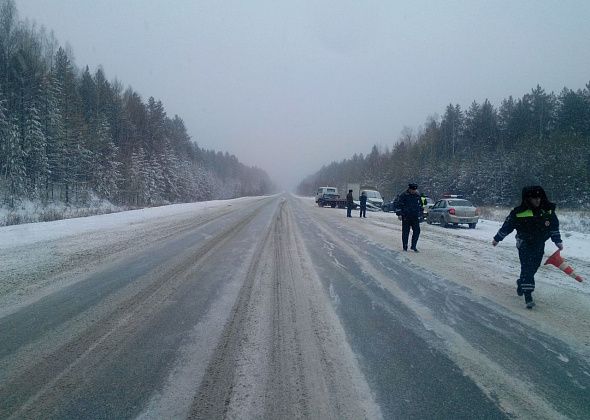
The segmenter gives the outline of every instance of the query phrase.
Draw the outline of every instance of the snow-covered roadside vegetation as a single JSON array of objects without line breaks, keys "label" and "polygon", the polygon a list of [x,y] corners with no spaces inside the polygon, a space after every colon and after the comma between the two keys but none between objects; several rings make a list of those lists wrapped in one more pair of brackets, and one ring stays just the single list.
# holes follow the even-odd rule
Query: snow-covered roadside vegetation
[{"label": "snow-covered roadside vegetation", "polygon": [[41,201],[23,200],[14,208],[0,207],[0,226],[8,226],[29,223],[44,222],[90,216],[130,210],[133,208],[126,206],[118,206],[113,204],[107,200],[95,197],[83,206],[74,206],[63,203],[52,203],[45,205]]},{"label": "snow-covered roadside vegetation", "polygon": [[[590,233],[590,211],[580,210],[569,210],[561,209],[558,207],[556,211],[560,222],[560,229],[566,232],[564,236],[568,237],[568,232]],[[506,217],[512,209],[507,207],[479,207],[480,215],[481,218],[494,221],[503,222]]]}]

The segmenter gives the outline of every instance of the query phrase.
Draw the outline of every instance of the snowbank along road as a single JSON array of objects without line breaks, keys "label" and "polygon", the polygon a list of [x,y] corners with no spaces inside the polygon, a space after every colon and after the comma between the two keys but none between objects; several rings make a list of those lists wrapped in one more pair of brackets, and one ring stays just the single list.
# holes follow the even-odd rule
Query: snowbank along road
[{"label": "snowbank along road", "polygon": [[[346,219],[342,210],[316,208],[311,200],[287,195],[226,201],[224,205],[191,208],[161,217],[68,234],[66,222],[58,226],[66,231],[31,243],[1,243],[20,226],[0,231],[0,418],[377,418],[588,418],[590,407],[588,293],[578,285],[558,289],[540,283],[536,311],[527,311],[514,294],[514,249],[498,248],[496,254],[478,251],[490,245],[436,226],[424,226],[420,254],[400,253],[400,225],[391,215]],[[574,261],[583,270],[589,269],[587,261]],[[551,309],[561,299],[564,310]],[[580,312],[567,312],[568,304]]]}]

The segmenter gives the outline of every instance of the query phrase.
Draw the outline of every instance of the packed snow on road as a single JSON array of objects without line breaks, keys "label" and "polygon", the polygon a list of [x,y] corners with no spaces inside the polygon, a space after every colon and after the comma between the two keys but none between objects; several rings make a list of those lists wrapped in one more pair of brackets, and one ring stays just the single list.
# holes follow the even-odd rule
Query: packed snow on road
[{"label": "packed snow on road", "polygon": [[[542,266],[536,276],[535,308],[528,311],[514,291],[519,265],[513,234],[496,247],[490,243],[501,223],[481,219],[475,230],[423,224],[417,254],[401,250],[401,224],[392,213],[370,212],[366,219],[346,218],[344,210],[317,207],[312,198],[280,195],[177,205],[75,219],[0,228],[0,358],[0,399],[3,416],[166,417],[322,418],[463,417],[490,417],[581,418],[590,403],[586,391],[590,383],[590,289],[553,266]],[[562,231],[565,260],[583,277],[590,276],[590,234]],[[554,244],[547,242],[546,256],[554,252]]]}]

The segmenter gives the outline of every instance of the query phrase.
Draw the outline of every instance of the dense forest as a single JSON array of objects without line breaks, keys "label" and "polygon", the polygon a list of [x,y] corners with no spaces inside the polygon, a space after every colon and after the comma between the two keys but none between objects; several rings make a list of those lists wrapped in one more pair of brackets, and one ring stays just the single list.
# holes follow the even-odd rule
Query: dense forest
[{"label": "dense forest", "polygon": [[88,67],[81,69],[77,68],[68,49],[59,46],[53,35],[31,23],[19,21],[13,0],[0,0],[0,205],[14,206],[23,199],[36,200],[43,203],[54,202],[82,204],[91,197],[100,197],[117,204],[137,207],[172,203],[267,194],[275,188],[264,170],[241,164],[235,156],[200,148],[189,136],[182,119],[176,115],[172,118],[167,116],[163,103],[151,97],[145,102],[140,94],[116,81],[108,81],[102,67],[91,73]]},{"label": "dense forest", "polygon": [[474,101],[466,111],[458,105],[449,104],[441,117],[430,117],[421,129],[415,133],[406,128],[392,150],[381,150],[375,145],[368,155],[356,155],[341,162],[332,162],[301,182],[296,189],[299,194],[312,195],[319,186],[331,185],[343,189],[349,181],[377,187],[386,198],[390,199],[406,188],[408,182],[418,182],[421,191],[436,199],[445,193],[464,193],[478,205],[509,206],[517,202],[523,185],[540,184],[548,191],[550,198],[566,208],[586,208],[590,203],[590,83],[576,91],[565,88],[558,94],[548,93],[538,85],[519,100],[509,96],[496,108],[487,99],[481,104]]}]

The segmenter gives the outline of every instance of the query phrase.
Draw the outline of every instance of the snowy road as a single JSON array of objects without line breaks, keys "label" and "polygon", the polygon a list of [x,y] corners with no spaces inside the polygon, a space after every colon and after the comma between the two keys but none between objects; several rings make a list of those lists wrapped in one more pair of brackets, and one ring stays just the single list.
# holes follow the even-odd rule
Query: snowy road
[{"label": "snowy road", "polygon": [[[478,240],[485,224],[472,232],[424,225],[420,255],[399,252],[399,222],[390,214],[369,214],[368,219],[346,219],[342,210],[316,208],[312,200],[285,196],[179,206],[148,212],[123,214],[0,229],[0,418],[443,418],[587,418],[590,411],[588,295],[584,285],[566,283],[558,288],[541,282],[538,293],[539,308],[527,312],[513,293],[514,250],[507,247],[489,251],[489,236]],[[587,271],[590,262],[576,258],[577,267]],[[546,271],[542,275],[551,279],[560,274]]]}]

